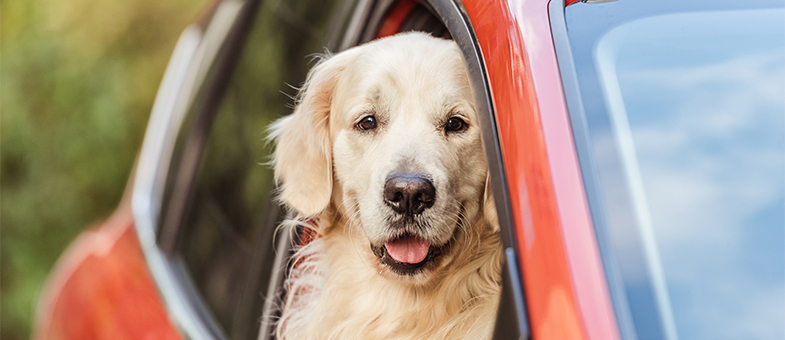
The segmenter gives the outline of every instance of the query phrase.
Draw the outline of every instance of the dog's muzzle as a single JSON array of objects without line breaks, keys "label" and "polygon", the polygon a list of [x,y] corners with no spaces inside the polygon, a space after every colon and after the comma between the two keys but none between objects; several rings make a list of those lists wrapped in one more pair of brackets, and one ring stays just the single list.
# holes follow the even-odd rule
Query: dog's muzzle
[{"label": "dog's muzzle", "polygon": [[444,246],[435,246],[425,239],[421,233],[423,228],[427,228],[427,223],[423,223],[423,213],[434,205],[436,198],[436,190],[431,179],[427,175],[405,172],[394,172],[389,174],[385,182],[383,193],[383,202],[394,212],[389,221],[389,229],[398,235],[380,245],[371,244],[372,251],[380,260],[381,264],[388,267],[400,275],[413,275],[420,272],[433,263],[435,258],[442,253]]}]

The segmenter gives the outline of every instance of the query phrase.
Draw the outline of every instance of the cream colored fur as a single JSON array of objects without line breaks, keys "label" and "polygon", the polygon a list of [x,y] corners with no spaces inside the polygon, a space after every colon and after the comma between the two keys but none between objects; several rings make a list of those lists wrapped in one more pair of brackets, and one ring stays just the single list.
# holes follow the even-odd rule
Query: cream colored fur
[{"label": "cream colored fur", "polygon": [[[456,43],[419,33],[410,33],[382,39],[350,49],[320,62],[310,73],[293,114],[278,121],[270,129],[277,144],[274,159],[275,174],[281,186],[280,198],[298,217],[291,224],[310,219],[320,237],[297,251],[294,262],[298,262],[288,280],[289,290],[276,331],[279,339],[486,339],[491,338],[500,290],[501,251],[494,203],[488,187],[487,167],[481,145],[479,123],[466,72]],[[414,275],[400,275],[384,265],[371,251],[370,244],[382,244],[394,234],[388,223],[393,213],[382,201],[385,179],[393,170],[428,174],[436,190],[435,204],[417,217],[424,227],[421,235],[434,245],[449,245],[432,267]],[[444,127],[450,117],[461,117],[469,127],[459,133],[446,133]],[[378,127],[372,131],[358,131],[357,122],[369,115],[377,117]]]}]

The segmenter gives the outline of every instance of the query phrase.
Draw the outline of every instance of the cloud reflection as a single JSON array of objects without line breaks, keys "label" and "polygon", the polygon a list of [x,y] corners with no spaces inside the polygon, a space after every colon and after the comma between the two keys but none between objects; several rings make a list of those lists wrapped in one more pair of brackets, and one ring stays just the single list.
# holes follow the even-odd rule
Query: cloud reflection
[{"label": "cloud reflection", "polygon": [[[785,339],[785,204],[785,49],[781,32],[758,35],[737,35],[717,44],[699,44],[699,37],[684,35],[683,39],[660,39],[646,31],[643,42],[631,35],[620,45],[616,55],[616,70],[642,182],[679,337],[685,339]],[[658,58],[667,53],[670,58]]]}]

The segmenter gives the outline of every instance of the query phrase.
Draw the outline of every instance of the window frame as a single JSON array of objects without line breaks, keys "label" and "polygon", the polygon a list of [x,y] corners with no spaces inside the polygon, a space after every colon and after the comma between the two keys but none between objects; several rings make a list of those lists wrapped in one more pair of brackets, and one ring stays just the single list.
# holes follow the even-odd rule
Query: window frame
[{"label": "window frame", "polygon": [[[224,0],[219,2],[201,23],[188,26],[179,40],[156,98],[141,154],[133,192],[134,218],[144,254],[165,304],[177,326],[186,337],[193,339],[226,339],[226,336],[191,283],[174,253],[182,217],[192,195],[191,184],[196,178],[198,165],[212,121],[211,113],[218,106],[261,0]],[[502,274],[503,288],[495,330],[494,339],[526,338],[530,336],[524,302],[521,269],[517,263],[518,253],[498,135],[484,59],[466,11],[458,0],[426,0],[420,1],[440,19],[459,46],[467,69],[479,116],[485,150],[502,233],[501,237],[506,261]],[[341,43],[341,50],[373,39],[381,19],[396,0],[359,0]],[[268,296],[282,294],[286,268],[291,251],[288,235],[283,235],[278,243]],[[278,312],[269,298],[264,305],[259,340],[273,328],[270,316]],[[189,111],[203,88],[200,113],[192,116]],[[186,139],[177,141],[183,136],[181,129],[186,126],[194,126]],[[373,18],[372,13],[385,13]]]}]

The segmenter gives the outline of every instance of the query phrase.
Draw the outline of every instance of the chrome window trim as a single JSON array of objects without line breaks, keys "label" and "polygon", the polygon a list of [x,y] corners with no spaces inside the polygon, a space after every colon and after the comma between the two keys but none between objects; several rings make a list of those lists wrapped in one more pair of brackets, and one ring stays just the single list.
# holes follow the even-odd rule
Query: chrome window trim
[{"label": "chrome window trim", "polygon": [[204,33],[197,25],[188,26],[181,35],[168,65],[154,104],[139,159],[137,171],[134,181],[132,204],[135,226],[145,258],[172,320],[186,338],[194,340],[224,338],[216,323],[202,317],[205,308],[189,296],[193,291],[193,287],[184,287],[175,262],[160,250],[157,244],[156,232],[161,210],[164,187],[178,131],[199,87],[246,2],[242,0],[224,0],[217,9]]},{"label": "chrome window trim", "polygon": [[[135,175],[132,201],[135,221],[137,225],[137,232],[143,247],[155,246],[155,217],[159,215],[163,188],[158,184],[165,178],[169,160],[164,155],[171,154],[175,138],[166,134],[180,125],[185,112],[183,107],[184,93],[191,92],[191,87],[185,82],[194,77],[193,64],[198,62],[199,49],[203,36],[202,32],[196,25],[191,25],[184,30],[177,43],[172,56],[167,66],[163,79],[156,96],[140,154],[138,168]],[[152,223],[142,226],[138,225],[148,220]]]}]

